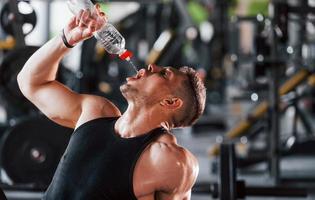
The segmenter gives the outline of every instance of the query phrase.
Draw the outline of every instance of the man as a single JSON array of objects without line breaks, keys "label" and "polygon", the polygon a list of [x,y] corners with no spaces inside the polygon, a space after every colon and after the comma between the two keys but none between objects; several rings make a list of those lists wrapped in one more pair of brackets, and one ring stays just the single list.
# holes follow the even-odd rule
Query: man
[{"label": "man", "polygon": [[41,110],[45,115],[58,124],[75,129],[67,148],[58,166],[51,184],[44,195],[44,199],[69,200],[76,199],[93,200],[97,199],[116,200],[126,200],[130,199],[149,200],[157,199],[166,200],[183,200],[190,199],[191,189],[196,179],[198,172],[198,164],[196,158],[188,151],[178,145],[175,138],[170,132],[170,128],[189,126],[203,113],[205,101],[205,88],[193,69],[186,67],[179,70],[169,67],[160,67],[150,64],[147,69],[141,69],[136,76],[127,78],[127,82],[121,86],[121,91],[128,103],[128,108],[122,115],[117,107],[106,98],[85,94],[77,94],[55,80],[59,62],[68,51],[70,47],[81,41],[91,37],[93,33],[101,28],[106,22],[105,14],[100,11],[99,5],[95,5],[96,11],[92,14],[87,10],[80,12],[77,16],[73,17],[64,29],[63,34],[52,39],[31,56],[21,71],[18,75],[18,83],[23,94]]}]

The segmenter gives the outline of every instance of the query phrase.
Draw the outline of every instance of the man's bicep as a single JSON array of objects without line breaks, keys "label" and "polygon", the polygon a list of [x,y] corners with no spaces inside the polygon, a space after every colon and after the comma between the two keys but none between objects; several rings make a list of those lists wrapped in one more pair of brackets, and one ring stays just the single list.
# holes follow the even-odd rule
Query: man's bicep
[{"label": "man's bicep", "polygon": [[177,154],[178,156],[176,163],[180,166],[178,169],[178,178],[177,187],[175,187],[177,190],[178,200],[190,200],[191,192],[191,190],[196,181],[199,171],[199,165],[197,160],[193,154],[192,154],[187,150],[181,147]]},{"label": "man's bicep", "polygon": [[49,118],[59,124],[67,127],[74,128],[77,121],[80,116],[82,108],[81,109],[82,95],[76,93],[57,81],[52,81],[48,83],[31,89],[27,97],[37,108]]},{"label": "man's bicep", "polygon": [[174,200],[190,200],[191,198],[191,191],[194,184],[196,180],[196,177],[194,175],[190,175],[190,177],[187,177],[186,181],[184,182],[186,183],[181,183],[179,187],[179,189],[176,194]]},{"label": "man's bicep", "polygon": [[159,168],[157,173],[160,172],[161,176],[159,177],[165,176],[168,178],[160,179],[158,191],[164,191],[166,194],[173,195],[172,199],[177,200],[190,199],[190,193],[191,189],[196,181],[199,170],[198,160],[188,151],[185,149],[176,145],[166,145],[160,153],[159,158],[158,166]]}]

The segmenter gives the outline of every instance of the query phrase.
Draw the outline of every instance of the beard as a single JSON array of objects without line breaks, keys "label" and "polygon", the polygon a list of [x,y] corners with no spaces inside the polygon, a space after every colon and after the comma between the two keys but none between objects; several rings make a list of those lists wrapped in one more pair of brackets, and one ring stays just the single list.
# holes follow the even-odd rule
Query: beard
[{"label": "beard", "polygon": [[120,90],[123,96],[128,100],[128,99],[136,97],[139,92],[140,91],[136,88],[127,83],[124,84],[120,86]]},{"label": "beard", "polygon": [[138,88],[134,87],[134,86],[127,83],[124,84],[120,86],[120,90],[122,94],[125,98],[128,101],[135,102],[133,103],[149,106],[153,105],[158,102],[156,96],[157,95],[150,95],[143,93],[145,92],[140,92]]}]

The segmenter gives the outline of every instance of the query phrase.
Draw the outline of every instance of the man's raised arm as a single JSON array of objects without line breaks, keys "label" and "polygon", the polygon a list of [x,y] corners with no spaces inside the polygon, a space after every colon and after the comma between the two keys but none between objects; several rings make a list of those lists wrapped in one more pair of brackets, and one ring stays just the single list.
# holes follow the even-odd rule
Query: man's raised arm
[{"label": "man's raised arm", "polygon": [[[88,95],[82,95],[75,93],[55,79],[58,67],[60,61],[69,50],[62,39],[62,36],[56,36],[44,45],[30,57],[19,74],[17,78],[19,86],[23,94],[34,104],[48,117],[54,121],[64,126],[74,128],[82,112],[84,102]],[[96,12],[92,15],[88,10],[84,11],[82,9],[78,15],[72,18],[64,29],[64,34],[66,41],[70,46],[74,46],[77,43],[88,38],[92,37],[93,33],[101,28],[106,23],[105,14],[100,11],[99,5],[96,5]]]}]

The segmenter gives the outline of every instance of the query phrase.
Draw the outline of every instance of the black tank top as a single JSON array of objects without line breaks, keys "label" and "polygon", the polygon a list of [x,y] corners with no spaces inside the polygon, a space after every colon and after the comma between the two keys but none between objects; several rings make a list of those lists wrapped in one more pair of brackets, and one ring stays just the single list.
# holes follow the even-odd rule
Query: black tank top
[{"label": "black tank top", "polygon": [[119,118],[98,118],[85,123],[76,129],[70,140],[66,150],[59,163],[52,181],[45,194],[43,199],[48,200],[136,200],[133,188],[133,174],[135,165],[140,155],[148,145],[156,138],[164,132],[162,128],[154,129],[148,133],[134,138],[123,138],[116,134],[114,130],[115,121]]}]

